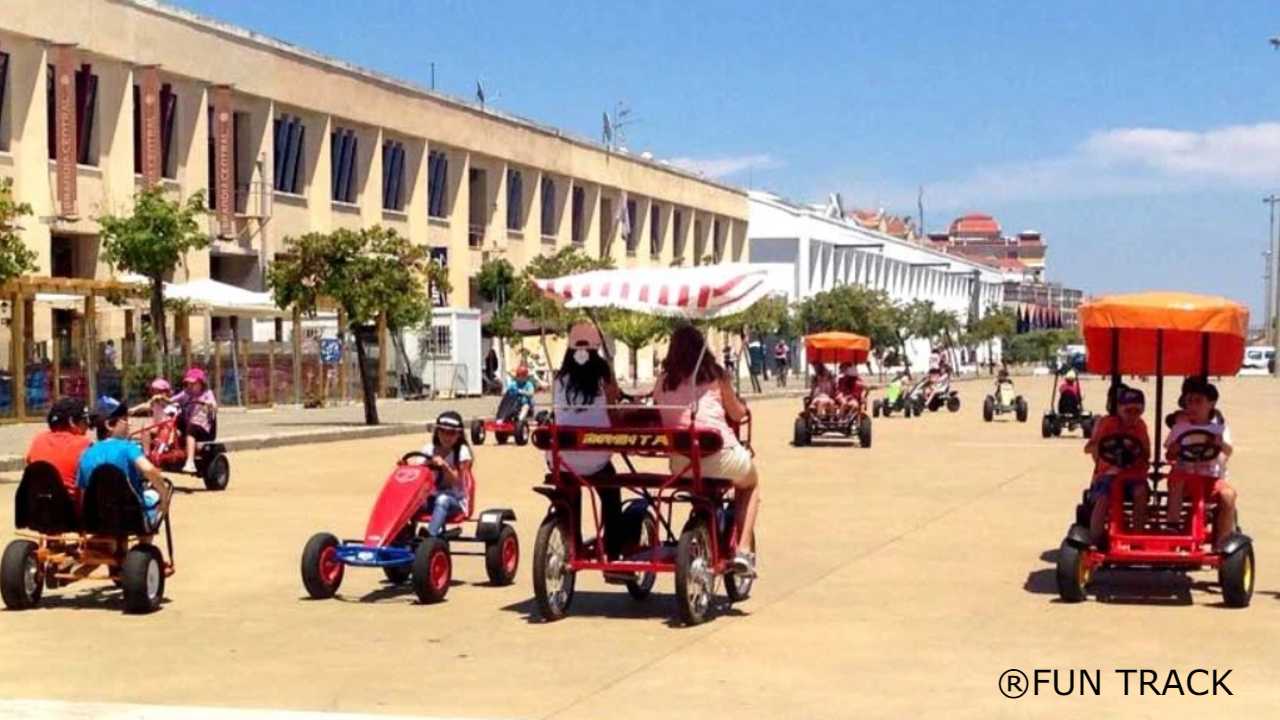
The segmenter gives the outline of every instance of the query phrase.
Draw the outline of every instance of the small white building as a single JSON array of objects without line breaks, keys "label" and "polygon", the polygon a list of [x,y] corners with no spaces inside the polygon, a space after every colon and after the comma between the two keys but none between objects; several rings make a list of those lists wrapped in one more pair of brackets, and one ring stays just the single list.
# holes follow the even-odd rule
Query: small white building
[{"label": "small white building", "polygon": [[[970,316],[982,314],[1003,303],[1003,277],[999,269],[860,226],[836,211],[793,204],[766,192],[750,192],[749,197],[748,262],[770,265],[775,283],[794,302],[841,285],[857,285],[885,291],[893,301],[931,300],[939,309],[952,312],[965,324]],[[920,339],[907,344],[912,366],[918,368],[926,365],[930,351],[929,342]],[[985,349],[979,349],[979,362],[986,362]]]}]

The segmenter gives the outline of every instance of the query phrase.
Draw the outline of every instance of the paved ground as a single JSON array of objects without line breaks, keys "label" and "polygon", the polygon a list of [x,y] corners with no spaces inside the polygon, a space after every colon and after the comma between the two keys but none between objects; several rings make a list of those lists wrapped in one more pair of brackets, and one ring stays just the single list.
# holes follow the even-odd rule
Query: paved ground
[{"label": "paved ground", "polygon": [[[762,575],[753,598],[697,628],[673,627],[672,578],[660,578],[655,596],[641,604],[592,575],[583,576],[569,619],[549,625],[535,622],[528,561],[544,501],[529,490],[541,474],[541,459],[529,448],[486,446],[478,452],[479,505],[509,505],[516,510],[525,563],[514,587],[487,588],[481,561],[459,557],[448,601],[427,608],[382,582],[381,573],[350,571],[338,601],[304,601],[297,561],[304,540],[317,529],[357,535],[388,467],[417,438],[386,438],[235,454],[233,487],[225,494],[188,493],[175,499],[178,574],[170,579],[168,604],[152,617],[122,617],[117,594],[93,585],[58,591],[37,611],[0,614],[0,697],[487,718],[936,717],[958,718],[1271,716],[1280,700],[1280,584],[1270,570],[1280,535],[1271,519],[1280,509],[1280,491],[1265,470],[1280,463],[1272,432],[1279,419],[1280,385],[1261,378],[1225,382],[1223,407],[1238,441],[1232,472],[1241,495],[1241,519],[1256,541],[1260,571],[1253,605],[1247,610],[1222,609],[1213,574],[1104,575],[1098,580],[1108,602],[1057,603],[1051,562],[1089,469],[1078,439],[1041,440],[1035,420],[1047,400],[1048,380],[1020,380],[1032,403],[1032,423],[980,422],[980,386],[966,386],[961,413],[877,421],[870,451],[842,444],[799,449],[787,445],[796,400],[756,402],[758,460],[765,491],[761,522]],[[1101,670],[1101,697],[1001,697],[997,678],[1011,667]],[[1125,698],[1119,668],[1168,671],[1229,670],[1230,697],[1137,697],[1136,678]],[[0,502],[0,527],[11,527],[12,504]],[[1100,406],[1101,385],[1094,383],[1087,405]]]}]

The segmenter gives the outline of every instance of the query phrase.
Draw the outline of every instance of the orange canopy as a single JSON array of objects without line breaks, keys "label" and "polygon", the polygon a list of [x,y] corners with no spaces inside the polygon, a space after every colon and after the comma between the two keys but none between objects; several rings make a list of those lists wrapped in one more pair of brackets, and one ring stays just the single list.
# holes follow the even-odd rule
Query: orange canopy
[{"label": "orange canopy", "polygon": [[1107,296],[1080,305],[1079,314],[1087,350],[1088,369],[1092,372],[1106,375],[1118,370],[1112,367],[1113,352],[1118,355],[1119,374],[1149,374],[1157,371],[1157,346],[1161,348],[1163,374],[1171,375],[1232,375],[1238,371],[1242,363],[1248,323],[1248,311],[1243,305],[1225,298],[1174,292],[1150,292]]},{"label": "orange canopy", "polygon": [[811,363],[841,363],[848,362],[856,364],[866,362],[871,348],[871,342],[869,338],[849,332],[826,332],[805,336],[806,360]]}]

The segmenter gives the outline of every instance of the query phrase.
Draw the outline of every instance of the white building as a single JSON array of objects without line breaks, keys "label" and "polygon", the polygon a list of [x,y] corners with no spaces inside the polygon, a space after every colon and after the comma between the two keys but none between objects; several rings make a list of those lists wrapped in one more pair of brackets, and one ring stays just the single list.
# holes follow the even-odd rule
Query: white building
[{"label": "white building", "polygon": [[[771,265],[776,288],[786,292],[790,300],[795,302],[840,285],[857,285],[885,291],[893,301],[927,300],[965,322],[971,316],[1001,305],[1003,298],[1003,276],[996,268],[858,226],[844,216],[838,207],[824,209],[795,205],[767,192],[749,193],[748,254],[750,262]],[[930,349],[927,341],[913,341],[907,348],[913,368],[925,366]],[[978,361],[985,362],[985,352],[980,349]]]}]

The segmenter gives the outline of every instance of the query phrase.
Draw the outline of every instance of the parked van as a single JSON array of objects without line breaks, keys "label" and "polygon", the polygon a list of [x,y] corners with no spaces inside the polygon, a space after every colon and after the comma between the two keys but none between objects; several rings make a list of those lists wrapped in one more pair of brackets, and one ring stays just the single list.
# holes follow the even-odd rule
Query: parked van
[{"label": "parked van", "polygon": [[1271,346],[1250,346],[1245,349],[1243,365],[1244,368],[1263,370],[1269,370],[1274,358],[1274,348]]}]

